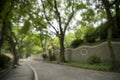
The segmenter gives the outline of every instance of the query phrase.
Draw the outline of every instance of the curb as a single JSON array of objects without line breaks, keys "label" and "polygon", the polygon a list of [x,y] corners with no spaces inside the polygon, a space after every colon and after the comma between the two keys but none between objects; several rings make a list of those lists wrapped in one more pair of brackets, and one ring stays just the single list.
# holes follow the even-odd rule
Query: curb
[{"label": "curb", "polygon": [[34,76],[33,80],[38,80],[38,76],[36,71],[35,68],[34,69],[31,65],[27,64],[30,69],[32,69]]}]

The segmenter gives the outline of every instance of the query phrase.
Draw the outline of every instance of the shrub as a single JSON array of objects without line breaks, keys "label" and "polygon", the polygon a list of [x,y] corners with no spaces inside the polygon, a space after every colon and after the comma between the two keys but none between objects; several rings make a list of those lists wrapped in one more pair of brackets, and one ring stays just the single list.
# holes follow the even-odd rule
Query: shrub
[{"label": "shrub", "polygon": [[42,54],[42,56],[44,60],[55,61],[57,59],[55,54],[54,53],[49,56],[45,55],[47,54]]},{"label": "shrub", "polygon": [[91,64],[97,64],[101,63],[101,59],[99,57],[95,56],[92,56],[88,58],[88,63]]},{"label": "shrub", "polygon": [[90,34],[86,34],[84,37],[85,42],[88,43],[94,43],[96,38],[96,34],[92,33]]},{"label": "shrub", "polygon": [[79,46],[79,45],[83,43],[83,40],[79,39],[75,39],[77,40],[73,40],[71,44],[71,47],[75,48]]},{"label": "shrub", "polygon": [[47,55],[46,54],[42,54],[43,59],[46,60],[47,59]]},{"label": "shrub", "polygon": [[0,67],[2,68],[7,67],[5,66],[9,63],[10,59],[8,56],[1,54],[0,55]]},{"label": "shrub", "polygon": [[49,61],[55,61],[56,59],[56,57],[54,53],[49,56]]},{"label": "shrub", "polygon": [[56,56],[53,52],[52,59],[52,61],[55,61],[56,60]]},{"label": "shrub", "polygon": [[[88,64],[87,62],[81,61],[72,61],[68,64],[71,66],[81,68],[89,69],[98,70],[105,71],[109,71],[111,67],[111,64],[108,62],[102,62],[98,65],[99,64]],[[119,68],[119,70],[120,70],[120,69]],[[118,70],[118,72],[119,72],[119,71]]]}]

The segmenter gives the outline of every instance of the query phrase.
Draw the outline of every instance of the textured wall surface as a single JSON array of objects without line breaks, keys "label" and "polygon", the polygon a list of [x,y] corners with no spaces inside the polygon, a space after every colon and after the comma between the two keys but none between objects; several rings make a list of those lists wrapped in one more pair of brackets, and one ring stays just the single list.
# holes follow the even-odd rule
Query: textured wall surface
[{"label": "textured wall surface", "polygon": [[[99,57],[101,57],[99,58],[103,61],[109,61],[110,59],[110,54],[109,49],[107,43],[108,42],[105,42],[101,43],[97,45],[92,46],[84,45],[74,49],[70,48],[65,49],[65,57],[67,61],[71,61],[69,60],[76,61],[85,61],[91,56],[95,55]],[[116,60],[120,62],[120,42],[112,42],[112,44],[116,58]],[[58,50],[54,50],[54,53],[57,54],[58,57],[60,51]]]}]

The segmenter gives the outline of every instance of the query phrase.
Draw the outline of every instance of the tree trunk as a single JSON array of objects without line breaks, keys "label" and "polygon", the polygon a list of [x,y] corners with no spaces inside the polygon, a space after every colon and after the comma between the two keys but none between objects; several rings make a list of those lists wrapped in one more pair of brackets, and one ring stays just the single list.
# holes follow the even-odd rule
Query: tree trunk
[{"label": "tree trunk", "polygon": [[116,60],[115,56],[111,42],[112,38],[112,28],[114,27],[115,29],[115,24],[113,19],[112,14],[110,10],[110,5],[108,0],[102,0],[102,2],[105,8],[107,16],[108,22],[108,45],[110,53],[111,59],[111,66],[112,64],[111,70],[114,70],[116,67]]},{"label": "tree trunk", "polygon": [[64,34],[63,34],[59,36],[60,47],[60,51],[59,60],[61,62],[65,62],[65,58],[64,53],[65,52],[64,45]]},{"label": "tree trunk", "polygon": [[116,68],[116,60],[113,48],[111,43],[112,39],[112,27],[109,27],[108,32],[108,45],[110,53],[111,61],[112,67],[111,65],[111,70],[115,70],[113,69]]},{"label": "tree trunk", "polygon": [[13,42],[11,45],[10,43],[11,49],[11,53],[13,54],[14,58],[13,66],[17,64],[18,64],[16,52],[15,47]]},{"label": "tree trunk", "polygon": [[7,38],[11,48],[11,53],[13,54],[14,58],[13,66],[16,65],[18,65],[18,62],[19,58],[16,52],[15,44],[12,38],[8,36],[7,37]]},{"label": "tree trunk", "polygon": [[4,37],[4,33],[5,27],[3,24],[1,27],[0,25],[0,50],[2,46],[4,39],[3,41]]},{"label": "tree trunk", "polygon": [[43,50],[44,52],[45,50],[45,49],[43,41],[44,40],[42,35],[40,33],[40,38],[41,46]]}]

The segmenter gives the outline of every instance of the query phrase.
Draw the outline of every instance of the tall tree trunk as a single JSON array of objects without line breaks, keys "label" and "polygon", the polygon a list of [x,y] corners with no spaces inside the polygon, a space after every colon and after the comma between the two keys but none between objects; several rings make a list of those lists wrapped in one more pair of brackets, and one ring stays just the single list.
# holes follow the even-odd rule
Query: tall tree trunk
[{"label": "tall tree trunk", "polygon": [[110,53],[111,59],[111,63],[112,65],[111,70],[115,69],[116,67],[116,60],[115,56],[111,42],[112,38],[112,28],[114,27],[115,29],[115,24],[113,19],[112,14],[110,10],[110,5],[108,0],[102,0],[102,2],[105,8],[107,16],[109,26],[108,24],[108,45]]},{"label": "tall tree trunk", "polygon": [[110,53],[111,61],[112,67],[111,65],[111,70],[115,70],[113,69],[116,68],[116,60],[113,48],[111,43],[112,39],[112,29],[111,25],[108,29],[108,45]]},{"label": "tall tree trunk", "polygon": [[18,65],[18,60],[19,60],[16,53],[15,45],[13,44],[11,44],[11,52],[13,53],[14,57],[13,67],[14,65]]},{"label": "tall tree trunk", "polygon": [[45,50],[45,49],[43,41],[44,40],[42,35],[40,33],[39,39],[40,37],[41,46],[43,50],[44,52]]},{"label": "tall tree trunk", "polygon": [[[0,19],[2,22],[0,24],[0,50],[2,46],[3,45],[5,32],[4,32],[6,28],[6,23],[8,22],[6,22],[8,18],[13,6],[15,1],[13,0],[11,0],[10,7],[9,5],[9,9],[5,14],[4,12],[4,16],[2,15],[0,15]],[[0,10],[0,14],[2,14],[4,10],[5,9],[7,9],[4,7],[8,6],[5,4],[9,1],[7,0],[2,0],[0,4],[1,5]]]},{"label": "tall tree trunk", "polygon": [[64,45],[64,34],[60,35],[59,37],[60,49],[60,53],[59,58],[60,62],[65,62],[65,58],[64,53],[65,52]]},{"label": "tall tree trunk", "polygon": [[4,19],[1,24],[0,29],[0,49],[1,49],[4,42],[4,37],[6,33],[5,34],[6,27],[7,25],[5,24],[7,24],[5,20],[6,19]]},{"label": "tall tree trunk", "polygon": [[1,49],[3,42],[3,27],[0,27],[0,49]]},{"label": "tall tree trunk", "polygon": [[16,65],[18,65],[18,62],[19,58],[16,52],[15,44],[12,38],[8,36],[7,37],[7,38],[11,48],[11,53],[13,54],[14,58],[13,66]]},{"label": "tall tree trunk", "polygon": [[1,49],[4,39],[4,32],[5,28],[4,24],[3,26],[4,22],[1,27],[0,25],[0,49]]}]

